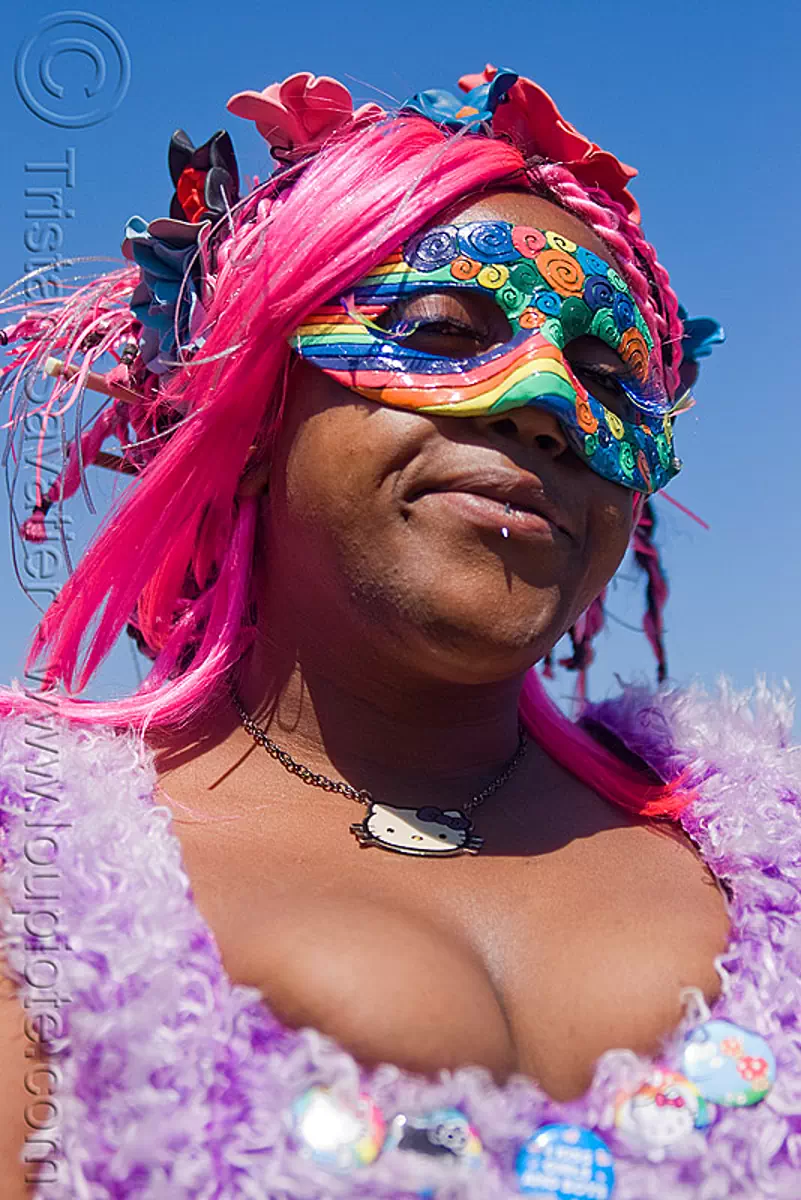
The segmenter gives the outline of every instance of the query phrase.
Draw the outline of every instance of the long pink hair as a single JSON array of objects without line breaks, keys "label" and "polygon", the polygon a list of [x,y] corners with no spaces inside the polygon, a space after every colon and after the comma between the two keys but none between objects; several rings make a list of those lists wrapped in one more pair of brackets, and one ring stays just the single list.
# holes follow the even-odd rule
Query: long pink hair
[{"label": "long pink hair", "polygon": [[[158,393],[159,412],[174,412],[170,437],[140,438],[137,478],[110,511],[78,565],[40,621],[25,665],[28,671],[44,656],[38,675],[55,712],[76,722],[145,729],[186,724],[219,696],[232,669],[250,645],[259,622],[261,598],[252,587],[257,501],[235,495],[254,443],[267,456],[282,422],[290,350],[286,339],[308,313],[348,287],[450,203],[482,190],[512,187],[533,190],[578,215],[612,249],[658,343],[668,348],[664,367],[671,386],[676,384],[681,333],[676,299],[650,245],[622,207],[601,192],[585,190],[565,167],[548,162],[529,168],[513,144],[484,136],[449,136],[425,118],[405,116],[334,136],[285,188],[270,180],[254,188],[225,218],[231,233],[217,248],[212,289],[205,299],[207,337],[200,353],[169,374]],[[521,716],[533,736],[556,761],[609,801],[644,816],[674,816],[690,798],[678,780],[657,786],[618,759],[557,710],[532,669],[521,696]],[[39,372],[44,359],[57,345],[68,363],[80,352],[80,373],[71,386],[74,396],[95,360],[137,330],[128,304],[139,270],[129,268],[109,273],[60,301],[45,323],[26,314],[28,339],[19,372]],[[155,660],[147,678],[131,696],[102,703],[76,698],[130,621]],[[0,690],[0,712],[20,711],[39,703],[17,690]],[[116,429],[110,407],[95,442]],[[53,691],[60,681],[70,695]],[[201,251],[209,267],[209,246]]]}]

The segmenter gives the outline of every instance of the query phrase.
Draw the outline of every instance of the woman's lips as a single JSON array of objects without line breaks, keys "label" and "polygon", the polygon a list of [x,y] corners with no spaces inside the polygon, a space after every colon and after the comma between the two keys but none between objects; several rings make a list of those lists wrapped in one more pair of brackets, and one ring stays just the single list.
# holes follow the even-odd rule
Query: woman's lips
[{"label": "woman's lips", "polygon": [[431,505],[454,514],[484,529],[497,533],[499,537],[540,542],[554,542],[568,539],[570,534],[547,515],[529,508],[518,507],[513,500],[465,490],[448,489],[427,491],[419,495],[415,503],[424,503],[427,507]]},{"label": "woman's lips", "polygon": [[466,464],[453,462],[448,465],[442,464],[440,472],[426,480],[419,480],[417,490],[409,497],[412,502],[436,507],[443,514],[448,511],[506,539],[519,538],[541,542],[576,541],[576,534],[569,517],[558,502],[547,495],[542,480],[533,472],[516,469],[505,463],[490,462]]}]

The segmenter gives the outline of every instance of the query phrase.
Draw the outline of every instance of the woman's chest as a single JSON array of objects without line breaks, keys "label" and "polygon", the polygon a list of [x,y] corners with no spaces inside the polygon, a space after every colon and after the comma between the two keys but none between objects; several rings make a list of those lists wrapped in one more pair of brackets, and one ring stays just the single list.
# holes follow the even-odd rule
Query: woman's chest
[{"label": "woman's chest", "polygon": [[312,1027],[330,1035],[363,1063],[391,1062],[422,1075],[466,1065],[485,1065],[500,1082],[516,1071],[531,1076],[558,1100],[580,1095],[590,1083],[595,1062],[604,1051],[621,1046],[652,1054],[680,1020],[682,989],[699,986],[711,1000],[718,985],[712,961],[725,949],[729,928],[722,896],[689,847],[636,826],[611,829],[540,855],[484,855],[441,861],[405,857],[328,842],[325,826],[296,842],[289,828],[280,841],[183,834],[182,849],[197,905],[213,932],[231,980],[257,987],[276,1016],[291,1027]]}]

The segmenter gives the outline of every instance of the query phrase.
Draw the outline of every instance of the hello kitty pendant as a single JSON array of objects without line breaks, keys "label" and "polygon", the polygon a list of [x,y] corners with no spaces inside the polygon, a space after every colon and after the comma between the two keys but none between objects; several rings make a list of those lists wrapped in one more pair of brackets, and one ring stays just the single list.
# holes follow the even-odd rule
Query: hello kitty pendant
[{"label": "hello kitty pendant", "polygon": [[364,821],[350,825],[351,830],[362,846],[377,846],[383,849],[407,855],[426,856],[450,856],[467,853],[477,854],[483,845],[483,839],[472,834],[472,822],[462,810],[445,810],[432,806],[417,808],[396,808],[370,801]]}]

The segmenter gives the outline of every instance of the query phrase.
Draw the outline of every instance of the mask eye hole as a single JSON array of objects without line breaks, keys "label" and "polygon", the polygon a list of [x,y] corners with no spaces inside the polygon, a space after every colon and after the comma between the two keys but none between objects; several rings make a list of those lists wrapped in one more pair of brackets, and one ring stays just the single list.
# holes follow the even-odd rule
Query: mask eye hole
[{"label": "mask eye hole", "polygon": [[637,392],[637,385],[629,370],[613,349],[600,339],[593,336],[585,335],[572,340],[564,349],[564,356],[573,372],[581,383],[594,398],[622,419],[632,420],[633,406],[630,391]]},{"label": "mask eye hole", "polygon": [[380,327],[394,333],[403,347],[440,357],[458,359],[472,358],[503,344],[512,337],[512,329],[505,314],[492,298],[473,289],[417,292],[398,300],[375,321]]}]

